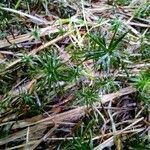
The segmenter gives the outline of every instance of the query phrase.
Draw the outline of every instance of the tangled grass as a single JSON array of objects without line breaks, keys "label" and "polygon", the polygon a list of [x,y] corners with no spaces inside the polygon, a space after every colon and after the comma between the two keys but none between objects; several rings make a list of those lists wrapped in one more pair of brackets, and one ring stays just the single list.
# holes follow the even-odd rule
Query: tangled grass
[{"label": "tangled grass", "polygon": [[73,150],[80,149],[84,150],[115,149],[119,150],[124,149],[150,149],[149,141],[150,131],[150,64],[149,38],[150,18],[150,6],[148,0],[143,1],[141,0],[102,0],[80,1],[58,0],[54,1],[48,0],[27,0],[23,1],[19,0],[1,0],[0,5],[0,85],[0,149],[58,149]]}]

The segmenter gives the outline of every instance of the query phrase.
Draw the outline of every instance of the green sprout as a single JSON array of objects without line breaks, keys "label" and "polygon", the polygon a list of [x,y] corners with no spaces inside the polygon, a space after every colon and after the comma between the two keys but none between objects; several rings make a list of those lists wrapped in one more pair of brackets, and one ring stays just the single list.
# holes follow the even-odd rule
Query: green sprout
[{"label": "green sprout", "polygon": [[139,93],[141,100],[142,100],[146,103],[149,103],[150,102],[149,97],[150,99],[150,70],[145,70],[147,71],[143,71],[139,74],[140,75],[136,77],[131,80],[134,81],[134,85],[137,89]]},{"label": "green sprout", "polygon": [[126,36],[128,32],[126,32],[117,38],[116,39],[117,31],[119,29],[115,30],[115,31],[109,44],[106,43],[106,39],[105,36],[95,35],[89,35],[89,36],[91,40],[91,44],[90,51],[86,52],[85,55],[85,60],[88,60],[93,59],[95,62],[95,67],[99,69],[102,69],[108,72],[109,72],[111,68],[118,68],[124,66],[124,60],[126,55],[124,51],[120,51],[119,49],[119,45],[125,37]]}]

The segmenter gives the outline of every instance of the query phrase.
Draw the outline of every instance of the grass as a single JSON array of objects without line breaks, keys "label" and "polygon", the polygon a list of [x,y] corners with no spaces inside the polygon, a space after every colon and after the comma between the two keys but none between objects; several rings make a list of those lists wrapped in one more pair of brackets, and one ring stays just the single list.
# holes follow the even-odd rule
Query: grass
[{"label": "grass", "polygon": [[149,104],[149,99],[150,93],[149,89],[150,85],[150,72],[149,70],[145,70],[145,71],[140,72],[139,76],[133,79],[135,87],[138,89],[140,97],[140,99],[144,101],[144,102]]},{"label": "grass", "polygon": [[106,70],[104,71],[108,72],[113,68],[117,68],[121,66],[124,66],[123,61],[125,56],[124,54],[122,55],[123,52],[119,52],[121,51],[117,50],[118,48],[118,46],[127,33],[127,32],[120,36],[116,39],[115,38],[115,37],[117,33],[118,27],[117,29],[113,34],[113,36],[109,44],[106,43],[106,41],[105,37],[100,37],[100,35],[95,36],[90,36],[91,40],[91,48],[88,49],[91,51],[86,54],[85,52],[86,57],[85,60],[92,59],[95,61],[95,66],[96,68]]},{"label": "grass", "polygon": [[96,1],[54,1],[48,0],[40,1],[36,0],[14,1],[9,1],[1,0],[0,5],[0,82],[1,86],[0,91],[0,149],[20,149],[28,147],[30,149],[60,149],[72,150],[81,149],[85,150],[110,149],[149,149],[148,141],[149,129],[150,80],[149,41],[149,1],[143,1],[125,0],[105,1],[101,4],[97,4]]}]

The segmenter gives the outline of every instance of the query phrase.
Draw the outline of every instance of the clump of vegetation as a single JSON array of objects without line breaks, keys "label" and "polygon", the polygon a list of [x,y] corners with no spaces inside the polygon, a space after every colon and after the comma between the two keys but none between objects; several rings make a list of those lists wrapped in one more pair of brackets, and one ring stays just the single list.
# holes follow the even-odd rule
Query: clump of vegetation
[{"label": "clump of vegetation", "polygon": [[93,59],[95,62],[95,66],[98,70],[99,69],[103,68],[102,69],[108,72],[113,68],[117,68],[121,66],[124,66],[123,61],[124,61],[125,53],[118,50],[118,46],[127,33],[127,32],[122,35],[116,39],[115,38],[117,31],[115,31],[111,40],[109,44],[107,45],[105,37],[100,37],[100,35],[94,36],[90,36],[91,40],[91,45],[92,45],[89,50],[90,51],[85,53],[86,60],[91,59]]},{"label": "clump of vegetation", "polygon": [[148,103],[150,103],[149,99],[150,95],[150,70],[144,70],[146,71],[142,71],[139,75],[138,77],[134,78],[134,84],[138,91],[139,91],[140,99],[145,102]]}]

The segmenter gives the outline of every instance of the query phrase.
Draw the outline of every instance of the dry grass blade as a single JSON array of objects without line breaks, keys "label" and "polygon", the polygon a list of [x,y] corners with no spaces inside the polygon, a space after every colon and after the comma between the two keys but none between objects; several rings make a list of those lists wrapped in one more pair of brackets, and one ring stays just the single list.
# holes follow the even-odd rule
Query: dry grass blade
[{"label": "dry grass blade", "polygon": [[[107,147],[111,147],[112,146],[114,141],[114,137],[112,135],[112,137],[108,139],[93,149],[96,150],[101,150]],[[129,129],[135,125],[136,124],[142,121],[144,118],[142,118],[144,117],[140,118],[131,124],[120,131],[121,132],[116,133],[116,135],[122,134],[123,132]]]},{"label": "dry grass blade", "polygon": [[[43,123],[47,121],[49,122],[53,122],[57,123],[57,122],[76,120],[82,116],[84,116],[86,111],[84,110],[88,109],[84,106],[85,107],[79,107],[65,112],[48,117],[43,119],[41,114],[41,116],[34,117],[29,119],[17,121],[18,122],[13,124],[15,125],[12,126],[13,129],[20,128],[28,127],[29,126],[38,124]],[[110,101],[114,100],[116,98],[133,93],[135,92],[135,89],[131,87],[127,87],[127,88],[122,89],[119,91],[115,93],[103,95],[101,98],[100,102],[103,104]],[[97,106],[101,104],[96,102],[94,105]]]},{"label": "dry grass blade", "polygon": [[20,11],[19,11],[9,8],[0,7],[0,9],[14,13],[19,14],[21,16],[31,18],[29,19],[34,20],[43,24],[49,24],[51,23],[47,21],[34,16],[30,15],[26,13],[24,13]]},{"label": "dry grass blade", "polygon": [[51,129],[39,140],[32,146],[31,150],[33,150],[43,141],[44,141],[56,130],[57,126],[56,124],[52,129]]},{"label": "dry grass blade", "polygon": [[[14,141],[19,138],[25,137],[28,129],[26,129],[28,128],[24,129],[15,133],[4,138],[0,139],[0,145],[1,145]],[[41,125],[37,126],[30,127],[30,134],[31,136],[33,133],[33,136],[35,132],[39,132],[40,130],[40,133],[44,132],[47,126],[48,125],[44,125],[40,126]],[[38,139],[38,136],[37,137]]]},{"label": "dry grass blade", "polygon": [[[37,48],[32,50],[28,55],[29,56],[33,56],[37,53],[46,48],[53,44],[54,44],[59,41],[65,38],[71,34],[71,32],[69,32],[65,33],[65,34],[54,39],[44,44]],[[7,65],[6,69],[8,69],[14,66],[20,62],[21,62],[21,59],[18,59],[16,60],[8,65]]]},{"label": "dry grass blade", "polygon": [[[30,134],[38,130],[42,129],[46,129],[47,126],[44,126],[44,122],[54,123],[57,124],[57,122],[68,121],[78,120],[79,119],[86,114],[87,107],[86,109],[85,105],[84,107],[79,107],[65,112],[48,117],[43,119],[42,116],[39,116],[24,120],[18,121],[16,121],[18,122],[13,124],[12,129],[28,127],[29,126],[33,126],[31,127],[30,128]],[[104,95],[101,100],[101,103],[105,103],[121,96],[129,94],[135,92],[135,89],[130,88],[132,87],[128,87],[123,89],[122,89],[116,93],[108,94],[109,95]],[[27,129],[24,129],[24,130],[14,133],[16,134],[10,135],[10,136],[3,139],[0,139],[0,145],[2,145],[14,140],[22,137],[26,135],[27,131]]]},{"label": "dry grass blade", "polygon": [[[0,48],[2,48],[10,46],[14,44],[20,44],[27,41],[30,41],[36,38],[31,34],[33,33],[28,33],[26,34],[15,36],[15,40],[13,37],[7,37],[8,40],[4,39],[5,40],[0,40]],[[39,37],[42,37],[49,34],[56,33],[60,31],[56,25],[51,25],[53,26],[49,26],[44,28],[39,29]],[[68,29],[67,28],[67,27],[64,26],[64,28]]]},{"label": "dry grass blade", "polygon": [[104,103],[108,102],[115,99],[115,98],[130,94],[135,92],[136,90],[136,89],[130,86],[131,87],[127,87],[120,90],[118,92],[105,95],[104,94],[101,98],[101,102]]},{"label": "dry grass blade", "polygon": [[147,0],[133,0],[129,1],[121,0],[111,1],[113,0],[72,1],[68,0],[62,1],[35,1],[31,0],[23,1],[19,0],[15,1],[0,0],[0,17],[1,21],[0,26],[0,86],[0,149],[6,149],[10,150],[21,149],[88,149],[100,150],[105,149],[115,149],[119,150],[128,148],[133,149],[139,148],[144,149],[148,148],[150,116],[149,113],[150,82],[149,39],[149,4]]}]

